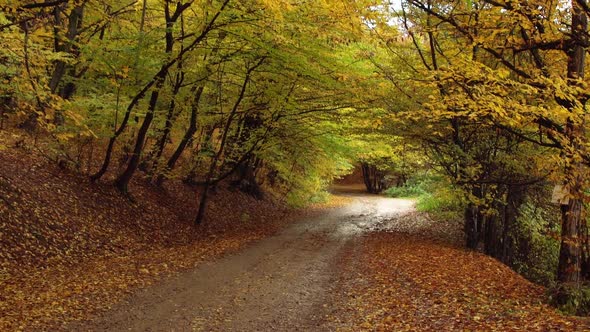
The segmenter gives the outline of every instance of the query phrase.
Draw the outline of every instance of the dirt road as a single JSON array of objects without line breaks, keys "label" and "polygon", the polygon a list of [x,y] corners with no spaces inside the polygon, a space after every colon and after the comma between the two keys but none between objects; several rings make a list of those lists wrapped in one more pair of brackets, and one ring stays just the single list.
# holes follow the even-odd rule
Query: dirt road
[{"label": "dirt road", "polygon": [[321,331],[330,330],[325,321],[325,317],[329,311],[332,291],[336,274],[336,259],[344,246],[365,232],[378,228],[414,210],[413,201],[350,193],[351,201],[346,207],[329,210],[322,214],[294,224],[279,234],[259,242],[236,254],[203,264],[198,268],[162,282],[140,292],[93,321],[77,323],[67,328],[73,331],[89,330],[96,331]]}]

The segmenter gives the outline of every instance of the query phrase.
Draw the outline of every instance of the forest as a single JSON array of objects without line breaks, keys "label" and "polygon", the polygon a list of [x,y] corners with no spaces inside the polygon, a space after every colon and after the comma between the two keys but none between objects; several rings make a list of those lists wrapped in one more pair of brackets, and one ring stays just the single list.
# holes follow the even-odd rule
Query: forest
[{"label": "forest", "polygon": [[[164,277],[195,266],[206,256],[240,251],[247,243],[267,238],[314,209],[343,211],[366,198],[378,211],[354,213],[402,224],[405,217],[379,217],[382,197],[396,197],[391,202],[415,201],[410,224],[429,221],[443,234],[460,231],[458,248],[482,255],[464,262],[464,266],[489,259],[523,276],[546,307],[540,313],[527,307],[529,315],[547,315],[557,323],[590,314],[590,242],[587,209],[590,198],[590,146],[586,125],[590,83],[585,76],[586,53],[590,47],[590,4],[582,0],[0,0],[0,303],[0,330],[37,330],[84,318],[95,302],[119,299]],[[362,243],[377,255],[353,253],[382,270],[387,259],[400,271],[415,271],[403,258],[428,262],[433,251],[448,261],[464,259],[447,253],[436,241],[419,248],[410,240],[419,235],[395,231],[395,235],[378,234]],[[374,309],[349,330],[429,330],[435,327]],[[456,329],[510,330],[514,321],[501,326],[496,310],[492,320],[475,313]],[[371,196],[339,196],[332,184],[353,177]],[[483,291],[494,272],[482,274],[474,267],[456,274],[475,282],[474,290]],[[354,302],[360,307],[385,301],[381,292],[368,290]],[[97,273],[87,281],[67,276],[73,266]],[[584,317],[565,328],[584,330]],[[562,325],[529,326],[532,330],[557,328]],[[367,293],[374,297],[359,305]],[[107,311],[106,304],[92,312]]]}]

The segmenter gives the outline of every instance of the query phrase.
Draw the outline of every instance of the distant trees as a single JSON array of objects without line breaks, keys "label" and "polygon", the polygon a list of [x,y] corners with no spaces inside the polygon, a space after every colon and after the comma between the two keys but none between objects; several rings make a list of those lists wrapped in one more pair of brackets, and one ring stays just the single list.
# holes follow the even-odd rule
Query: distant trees
[{"label": "distant trees", "polygon": [[386,186],[385,181],[385,171],[378,169],[377,165],[370,164],[366,162],[361,163],[361,167],[364,183],[366,187],[368,192],[374,194],[379,193],[384,190]]}]

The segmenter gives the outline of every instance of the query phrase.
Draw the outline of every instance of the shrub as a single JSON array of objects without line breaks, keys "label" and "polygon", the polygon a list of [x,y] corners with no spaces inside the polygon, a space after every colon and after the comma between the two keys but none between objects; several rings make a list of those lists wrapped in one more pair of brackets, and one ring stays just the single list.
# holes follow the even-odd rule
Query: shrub
[{"label": "shrub", "polygon": [[452,187],[450,183],[440,176],[424,175],[424,176],[412,178],[404,186],[388,188],[384,193],[390,197],[395,197],[416,198],[417,202],[416,206],[418,211],[427,212],[439,219],[459,219],[463,212],[464,203],[460,193]]},{"label": "shrub", "polygon": [[426,212],[436,219],[443,220],[459,220],[462,218],[465,204],[460,193],[448,185],[441,185],[434,188],[432,192],[419,197],[416,206],[417,210],[421,212]]},{"label": "shrub", "polygon": [[547,286],[552,286],[555,281],[555,275],[557,268],[559,257],[559,248],[560,244],[557,236],[551,236],[551,234],[559,234],[559,226],[557,222],[551,224],[551,220],[557,221],[559,217],[550,207],[541,207],[529,200],[520,207],[519,216],[516,223],[513,227],[511,236],[514,248],[514,258],[511,265],[516,271],[532,281]]},{"label": "shrub", "polygon": [[553,287],[548,290],[551,304],[555,306],[564,313],[572,315],[586,316],[590,314],[590,286],[583,286],[579,287],[575,285],[561,284],[560,285]]},{"label": "shrub", "polygon": [[411,185],[404,185],[406,186],[395,187],[391,187],[384,191],[387,196],[396,198],[403,197],[418,197],[427,193],[424,190],[421,186]]},{"label": "shrub", "polygon": [[390,197],[401,198],[416,198],[428,194],[428,192],[441,185],[441,178],[430,174],[426,173],[424,174],[417,174],[413,177],[409,179],[403,186],[395,187],[391,187],[384,191],[385,194]]},{"label": "shrub", "polygon": [[327,191],[323,190],[315,193],[309,198],[308,203],[323,203],[328,201],[330,197],[330,193]]}]

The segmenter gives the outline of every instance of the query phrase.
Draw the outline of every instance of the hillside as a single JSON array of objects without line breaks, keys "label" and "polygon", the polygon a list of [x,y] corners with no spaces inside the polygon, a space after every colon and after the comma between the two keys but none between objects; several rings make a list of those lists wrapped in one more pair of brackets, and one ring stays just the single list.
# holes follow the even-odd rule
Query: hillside
[{"label": "hillside", "polygon": [[133,202],[125,198],[108,183],[91,184],[85,176],[65,171],[36,153],[26,149],[8,148],[0,152],[0,268],[0,330],[15,330],[21,323],[29,328],[50,327],[57,323],[81,318],[92,312],[106,308],[136,288],[144,286],[162,277],[193,266],[199,262],[237,249],[251,242],[274,232],[289,219],[290,210],[280,203],[269,200],[259,201],[221,184],[213,196],[204,225],[198,228],[192,227],[198,196],[194,188],[175,182],[168,183],[161,189],[138,180],[133,183]]}]

